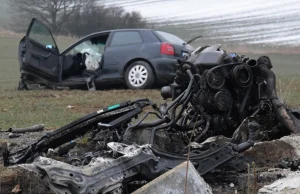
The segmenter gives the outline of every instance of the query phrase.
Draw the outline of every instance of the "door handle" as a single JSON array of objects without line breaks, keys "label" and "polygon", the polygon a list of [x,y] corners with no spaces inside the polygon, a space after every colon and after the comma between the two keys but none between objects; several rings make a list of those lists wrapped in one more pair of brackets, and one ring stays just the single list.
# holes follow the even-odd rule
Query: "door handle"
[{"label": "door handle", "polygon": [[46,59],[50,57],[51,56],[51,52],[50,51],[47,55],[43,55],[34,51],[29,51],[31,52],[33,56],[40,58],[42,58]]}]

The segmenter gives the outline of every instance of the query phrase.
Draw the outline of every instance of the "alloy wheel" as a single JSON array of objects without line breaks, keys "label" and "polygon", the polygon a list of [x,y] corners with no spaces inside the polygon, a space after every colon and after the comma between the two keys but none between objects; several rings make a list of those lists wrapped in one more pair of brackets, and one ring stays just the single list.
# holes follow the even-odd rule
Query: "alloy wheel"
[{"label": "alloy wheel", "polygon": [[142,65],[137,65],[133,67],[132,68],[129,73],[129,79],[128,79],[131,85],[135,87],[139,87],[145,84],[147,80],[148,76],[148,72],[146,68]]}]

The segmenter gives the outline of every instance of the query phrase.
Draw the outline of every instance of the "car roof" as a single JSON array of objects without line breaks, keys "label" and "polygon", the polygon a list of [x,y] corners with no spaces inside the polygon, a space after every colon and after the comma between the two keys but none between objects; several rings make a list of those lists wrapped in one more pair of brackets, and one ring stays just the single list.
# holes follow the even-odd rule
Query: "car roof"
[{"label": "car roof", "polygon": [[114,30],[110,30],[113,31],[152,31],[155,29],[116,29]]},{"label": "car roof", "polygon": [[113,32],[128,31],[155,31],[155,29],[115,29],[113,30],[108,30],[95,32],[87,35],[88,36],[93,34],[108,33]]}]

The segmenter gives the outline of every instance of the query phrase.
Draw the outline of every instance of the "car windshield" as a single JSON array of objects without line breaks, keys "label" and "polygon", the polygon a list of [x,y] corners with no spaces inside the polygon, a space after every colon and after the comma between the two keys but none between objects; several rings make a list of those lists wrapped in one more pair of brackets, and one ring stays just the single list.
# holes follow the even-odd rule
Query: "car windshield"
[{"label": "car windshield", "polygon": [[166,32],[160,31],[155,31],[156,33],[162,41],[168,42],[174,44],[182,45],[186,42],[185,41],[178,37],[172,34]]}]

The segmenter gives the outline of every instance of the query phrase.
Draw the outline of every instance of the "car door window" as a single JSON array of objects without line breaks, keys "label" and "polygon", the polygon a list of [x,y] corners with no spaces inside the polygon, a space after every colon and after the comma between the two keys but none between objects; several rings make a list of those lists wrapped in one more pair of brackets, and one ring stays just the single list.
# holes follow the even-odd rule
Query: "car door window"
[{"label": "car door window", "polygon": [[141,36],[139,32],[135,31],[132,31],[128,32],[115,32],[111,42],[111,46],[116,46],[132,44],[136,44],[141,43],[143,42]]},{"label": "car door window", "polygon": [[[73,59],[73,63],[74,65],[74,61],[78,64],[84,64],[86,68],[86,70],[97,70],[100,68],[103,61],[103,55],[105,48],[107,40],[108,40],[109,34],[103,34],[84,40],[83,42],[77,43],[77,45],[73,47],[68,51],[67,50],[65,56],[68,57],[72,57]],[[64,65],[66,66],[64,67],[68,69],[68,65]]]},{"label": "car door window", "polygon": [[186,42],[185,41],[178,37],[172,34],[166,32],[160,31],[155,31],[155,32],[161,40],[161,41],[168,42],[174,44],[182,45]]},{"label": "car door window", "polygon": [[109,36],[110,35],[104,35],[106,36],[102,36],[94,37],[90,39],[84,41],[76,46],[67,53],[67,55],[75,55],[79,53],[83,53],[81,54],[87,53],[87,54],[92,56],[96,61],[100,62],[102,57],[103,51],[104,53],[106,43]]},{"label": "car door window", "polygon": [[31,39],[39,43],[49,49],[57,49],[57,47],[54,39],[51,33],[48,28],[44,25],[37,21],[35,21],[32,25],[28,35],[30,39]]},{"label": "car door window", "polygon": [[93,43],[91,40],[87,40],[83,42],[76,46],[67,53],[73,55],[79,53],[83,53],[87,52],[91,54],[90,52],[102,54],[104,50],[105,46],[106,45],[100,42]]}]

